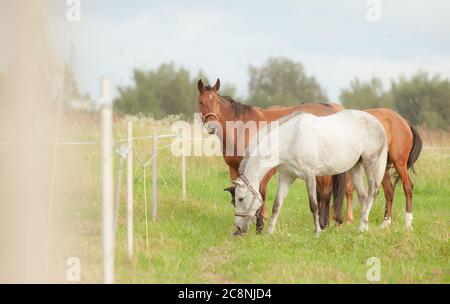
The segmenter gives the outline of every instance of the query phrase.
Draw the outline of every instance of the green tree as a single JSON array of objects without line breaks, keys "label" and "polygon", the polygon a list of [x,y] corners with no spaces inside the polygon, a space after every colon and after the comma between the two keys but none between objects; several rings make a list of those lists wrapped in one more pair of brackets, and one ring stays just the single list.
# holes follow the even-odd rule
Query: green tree
[{"label": "green tree", "polygon": [[356,78],[351,81],[349,88],[341,90],[340,98],[339,98],[343,106],[347,108],[358,109],[364,109],[382,107],[386,107],[393,108],[393,104],[389,93],[383,90],[383,85],[381,80],[377,78],[373,78],[367,82],[363,82]]},{"label": "green tree", "polygon": [[430,77],[428,73],[424,72],[418,72],[409,79],[403,76],[398,79],[391,82],[391,87],[388,91],[384,91],[381,81],[375,78],[368,82],[362,82],[355,78],[350,84],[350,88],[341,90],[340,99],[343,105],[348,108],[364,109],[376,107],[387,107],[392,108],[414,124],[420,124],[425,123],[428,127],[433,128],[449,129],[450,123],[450,81],[437,75]]},{"label": "green tree", "polygon": [[435,128],[448,129],[450,125],[450,81],[447,79],[442,79],[437,75],[431,77],[425,72],[418,72],[409,79],[401,76],[398,81],[392,81],[391,92],[394,99],[396,109],[406,118],[414,124],[426,123],[431,128]]},{"label": "green tree", "polygon": [[[176,68],[172,62],[168,64],[162,64],[158,69],[149,71],[143,71],[139,69],[135,69],[133,73],[134,84],[129,87],[119,87],[119,95],[114,104],[117,109],[122,112],[132,114],[144,113],[145,114],[150,114],[154,117],[159,119],[171,114],[183,114],[191,118],[193,113],[198,110],[198,102],[197,81],[202,78],[205,83],[208,83],[208,79],[200,70],[194,78],[190,77],[189,71],[183,68]],[[225,85],[223,90],[221,90],[221,94],[234,94],[235,90],[233,86]]]},{"label": "green tree", "polygon": [[302,64],[286,58],[269,58],[263,66],[259,67],[249,66],[249,73],[250,78],[249,85],[249,103],[265,107],[275,105],[287,105],[296,104],[302,102],[326,102],[328,99],[324,91],[314,77],[307,76],[305,72]]},{"label": "green tree", "polygon": [[115,107],[120,111],[131,114],[146,113],[150,113],[156,118],[161,118],[169,114],[189,113],[193,111],[193,103],[192,101],[195,97],[195,86],[189,75],[189,72],[183,68],[176,69],[173,63],[161,65],[156,71],[145,72],[138,69],[134,70],[133,75],[134,85],[131,87],[119,88],[119,96],[115,101]]}]

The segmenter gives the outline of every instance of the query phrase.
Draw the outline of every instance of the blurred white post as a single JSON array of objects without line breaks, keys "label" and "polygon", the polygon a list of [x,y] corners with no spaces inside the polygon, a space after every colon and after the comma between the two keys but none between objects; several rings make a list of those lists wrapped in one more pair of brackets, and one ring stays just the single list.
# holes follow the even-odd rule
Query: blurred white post
[{"label": "blurred white post", "polygon": [[182,198],[185,199],[186,199],[187,195],[186,194],[186,137],[183,131],[182,133],[182,169],[181,167],[182,171]]},{"label": "blurred white post", "polygon": [[102,144],[101,148],[102,152],[102,236],[103,270],[103,282],[106,284],[110,284],[114,283],[114,228],[114,212],[113,189],[113,134],[112,111],[112,103],[110,87],[110,83],[108,79],[103,77],[101,81],[101,130]]},{"label": "blurred white post", "polygon": [[132,121],[127,121],[127,141],[128,145],[127,164],[127,240],[128,256],[131,257],[133,256],[133,155],[132,151],[133,147],[133,139],[132,141],[133,133],[133,128]]},{"label": "blurred white post", "polygon": [[156,220],[157,214],[157,151],[158,151],[157,147],[158,139],[156,131],[154,131],[153,134],[153,151],[152,172],[152,216],[153,220]]}]

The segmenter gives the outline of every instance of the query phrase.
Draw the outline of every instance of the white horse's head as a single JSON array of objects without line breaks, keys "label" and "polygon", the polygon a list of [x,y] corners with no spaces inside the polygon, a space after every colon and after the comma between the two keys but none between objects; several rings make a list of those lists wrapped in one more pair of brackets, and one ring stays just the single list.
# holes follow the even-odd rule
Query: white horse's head
[{"label": "white horse's head", "polygon": [[258,211],[262,205],[262,198],[259,192],[255,190],[253,186],[249,183],[245,176],[240,177],[232,183],[236,186],[235,191],[235,224],[239,231],[240,232],[245,233],[248,229],[250,221],[256,217]]}]

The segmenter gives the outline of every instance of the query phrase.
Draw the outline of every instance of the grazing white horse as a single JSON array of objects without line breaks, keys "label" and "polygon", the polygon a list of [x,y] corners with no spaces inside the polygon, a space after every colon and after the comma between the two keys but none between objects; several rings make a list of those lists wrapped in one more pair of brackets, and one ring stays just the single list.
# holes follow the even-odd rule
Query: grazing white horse
[{"label": "grazing white horse", "polygon": [[[240,177],[232,182],[236,185],[235,194],[235,224],[240,232],[246,232],[251,219],[254,218],[262,203],[261,196],[257,190],[263,177],[271,168],[275,167],[279,173],[277,193],[273,209],[269,232],[273,232],[276,224],[277,218],[289,188],[295,179],[300,178],[305,180],[309,194],[310,208],[314,218],[315,230],[318,235],[321,231],[316,193],[316,176],[326,176],[339,174],[350,170],[353,185],[357,192],[361,207],[361,219],[359,231],[368,231],[368,217],[386,168],[387,156],[387,138],[383,127],[375,117],[365,112],[354,110],[345,110],[333,115],[318,117],[307,113],[297,112],[269,125],[264,137],[264,129],[253,139],[240,166]],[[368,192],[366,191],[363,178],[363,168],[368,182]],[[265,148],[267,153],[262,152]]]}]

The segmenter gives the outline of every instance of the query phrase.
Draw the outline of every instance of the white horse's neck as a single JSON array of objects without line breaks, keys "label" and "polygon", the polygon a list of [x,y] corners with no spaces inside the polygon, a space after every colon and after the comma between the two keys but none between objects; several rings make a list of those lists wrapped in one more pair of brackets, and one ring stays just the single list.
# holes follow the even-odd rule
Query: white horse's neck
[{"label": "white horse's neck", "polygon": [[259,130],[258,134],[249,145],[248,150],[250,156],[246,156],[242,164],[243,168],[242,173],[246,176],[248,180],[255,189],[259,191],[259,186],[262,179],[272,168],[276,168],[280,163],[282,156],[286,151],[282,151],[286,145],[282,143],[282,134],[285,138],[292,136],[292,132],[285,131],[286,126],[277,122],[273,122],[265,127]]},{"label": "white horse's neck", "polygon": [[[279,157],[273,158],[274,155],[278,155],[279,151],[279,144],[272,144],[268,146],[268,150],[264,151],[264,153],[254,151],[242,161],[246,162],[242,172],[248,180],[254,189],[258,191],[261,181],[266,174],[273,168],[279,166]],[[263,139],[267,145],[267,138]],[[253,148],[259,149],[259,144],[258,147]]]},{"label": "white horse's neck", "polygon": [[250,157],[250,158],[247,164],[243,173],[248,180],[249,182],[256,191],[259,191],[259,187],[262,179],[272,168],[270,167],[260,166],[259,163],[259,158],[257,157]]}]

